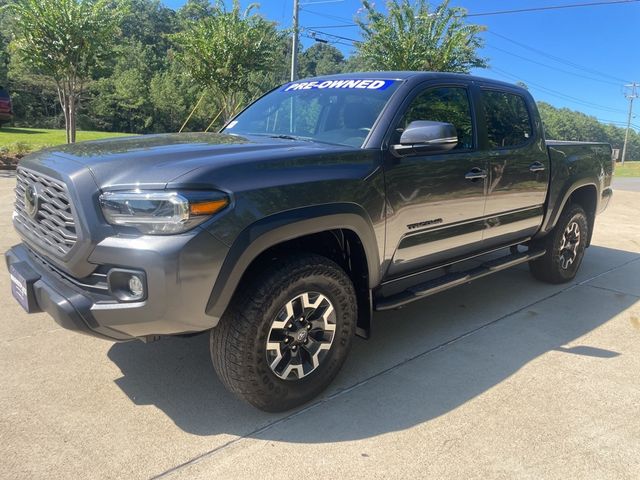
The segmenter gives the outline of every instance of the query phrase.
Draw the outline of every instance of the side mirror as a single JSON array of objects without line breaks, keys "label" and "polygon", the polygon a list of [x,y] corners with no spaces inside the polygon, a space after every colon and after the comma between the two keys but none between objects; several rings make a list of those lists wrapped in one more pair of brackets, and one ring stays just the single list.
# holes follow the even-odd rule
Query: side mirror
[{"label": "side mirror", "polygon": [[412,121],[403,132],[400,139],[400,144],[391,146],[391,150],[393,154],[399,157],[413,154],[446,152],[454,148],[458,143],[458,138],[456,129],[452,124],[432,121]]}]

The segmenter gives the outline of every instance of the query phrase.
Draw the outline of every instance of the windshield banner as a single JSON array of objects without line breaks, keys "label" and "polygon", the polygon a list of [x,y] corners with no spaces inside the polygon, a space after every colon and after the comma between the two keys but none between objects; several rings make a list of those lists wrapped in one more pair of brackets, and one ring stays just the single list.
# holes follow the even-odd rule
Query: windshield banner
[{"label": "windshield banner", "polygon": [[384,90],[393,84],[395,80],[357,79],[340,79],[338,80],[315,81],[303,82],[298,82],[289,84],[284,87],[282,91],[310,90],[319,89],[357,89],[380,90]]}]

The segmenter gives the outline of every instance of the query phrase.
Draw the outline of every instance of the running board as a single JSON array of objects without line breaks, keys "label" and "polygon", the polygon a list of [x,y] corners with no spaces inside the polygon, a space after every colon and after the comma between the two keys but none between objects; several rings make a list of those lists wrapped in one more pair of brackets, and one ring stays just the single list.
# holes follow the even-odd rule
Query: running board
[{"label": "running board", "polygon": [[447,274],[429,281],[416,285],[404,291],[391,296],[378,299],[375,302],[375,311],[381,311],[395,309],[409,303],[443,291],[453,287],[458,286],[511,267],[543,256],[547,252],[543,249],[513,254],[493,260],[488,261],[475,268],[465,271]]}]

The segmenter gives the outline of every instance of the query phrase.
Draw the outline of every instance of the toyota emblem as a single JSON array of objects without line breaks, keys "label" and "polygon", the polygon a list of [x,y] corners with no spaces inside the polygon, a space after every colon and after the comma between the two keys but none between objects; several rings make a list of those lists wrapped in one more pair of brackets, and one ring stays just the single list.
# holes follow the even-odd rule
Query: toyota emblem
[{"label": "toyota emblem", "polygon": [[24,194],[24,198],[25,210],[27,214],[31,217],[35,219],[37,215],[39,208],[40,195],[36,184],[30,183],[26,188]]}]

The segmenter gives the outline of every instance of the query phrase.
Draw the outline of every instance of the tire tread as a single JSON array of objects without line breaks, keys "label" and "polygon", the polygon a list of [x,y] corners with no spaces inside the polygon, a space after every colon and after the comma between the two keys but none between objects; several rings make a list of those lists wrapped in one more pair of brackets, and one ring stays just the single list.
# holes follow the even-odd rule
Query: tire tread
[{"label": "tire tread", "polygon": [[[328,277],[338,282],[345,295],[340,296],[340,303],[353,320],[352,330],[355,330],[356,306],[354,289],[350,279],[336,263],[325,257],[314,254],[297,254],[277,263],[273,263],[251,273],[252,277],[244,280],[239,286],[227,310],[223,315],[218,325],[211,331],[210,342],[211,357],[214,368],[223,384],[233,393],[249,403],[263,410],[270,411],[284,410],[296,405],[299,401],[275,404],[272,393],[261,381],[261,377],[256,371],[256,353],[252,347],[252,342],[259,334],[261,315],[271,307],[276,298],[284,294],[286,289],[305,277],[312,276]],[[326,383],[330,382],[337,373],[337,369]]]},{"label": "tire tread", "polygon": [[582,260],[583,252],[581,254],[578,265],[573,274],[569,276],[563,275],[559,269],[555,259],[556,251],[555,253],[556,245],[570,220],[577,215],[583,216],[586,228],[581,229],[581,234],[585,239],[588,235],[588,225],[586,213],[580,205],[576,204],[570,204],[565,208],[553,230],[548,234],[533,245],[537,247],[540,246],[546,250],[546,254],[539,258],[529,262],[529,266],[532,276],[538,280],[548,283],[555,284],[565,283],[572,280],[575,276]]}]

